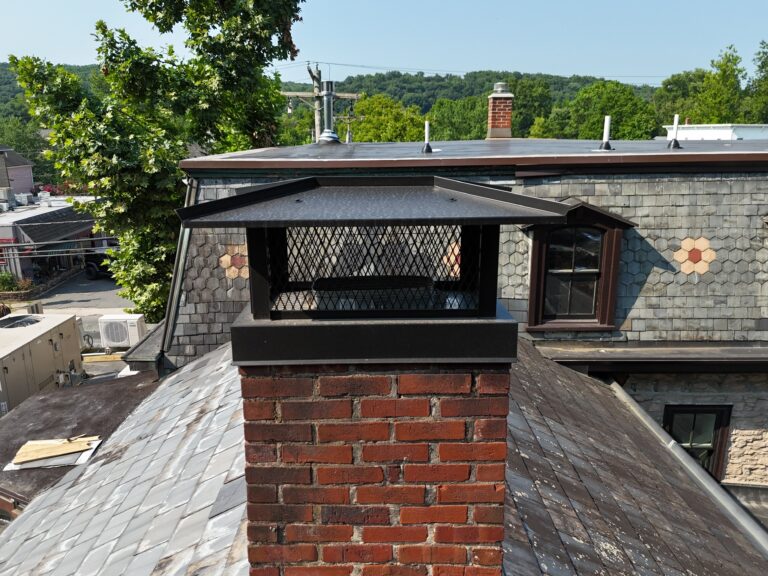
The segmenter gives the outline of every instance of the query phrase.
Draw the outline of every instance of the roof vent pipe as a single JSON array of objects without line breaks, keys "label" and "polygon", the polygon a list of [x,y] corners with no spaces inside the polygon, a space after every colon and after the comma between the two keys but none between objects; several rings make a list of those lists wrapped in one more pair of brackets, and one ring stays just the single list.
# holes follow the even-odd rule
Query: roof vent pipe
[{"label": "roof vent pipe", "polygon": [[432,149],[430,143],[430,125],[429,121],[425,121],[425,136],[424,145],[421,150],[422,153],[427,154],[432,153]]},{"label": "roof vent pipe", "polygon": [[674,116],[672,136],[672,140],[668,143],[667,148],[672,149],[681,149],[682,147],[679,142],[678,139],[679,114],[675,114]]},{"label": "roof vent pipe", "polygon": [[323,97],[324,115],[324,129],[318,140],[319,144],[340,144],[340,139],[333,129],[334,118],[333,117],[333,97],[334,85],[333,81],[323,81],[321,96]]},{"label": "roof vent pipe", "polygon": [[604,122],[604,128],[602,141],[599,147],[599,151],[609,151],[613,149],[610,143],[610,138],[611,116],[606,114]]}]

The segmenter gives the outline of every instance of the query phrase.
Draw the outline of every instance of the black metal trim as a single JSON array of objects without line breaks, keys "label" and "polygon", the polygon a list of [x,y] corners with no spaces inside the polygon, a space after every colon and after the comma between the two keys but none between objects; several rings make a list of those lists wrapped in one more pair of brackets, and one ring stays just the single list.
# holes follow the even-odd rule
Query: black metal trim
[{"label": "black metal trim", "polygon": [[508,363],[515,360],[517,348],[517,324],[505,311],[499,310],[499,315],[493,318],[451,319],[343,320],[298,320],[274,321],[253,319],[247,310],[231,326],[233,362],[237,365],[284,365],[349,363],[370,364],[395,363]]},{"label": "black metal trim", "polygon": [[269,318],[271,306],[270,301],[270,291],[269,274],[266,230],[257,228],[246,229],[246,238],[248,250],[250,298],[251,302],[251,312],[254,318]]},{"label": "black metal trim", "polygon": [[679,373],[683,374],[698,373],[753,373],[768,372],[768,359],[719,358],[715,359],[702,357],[697,359],[673,358],[625,359],[579,359],[575,358],[563,359],[553,358],[557,363],[591,375],[605,374],[662,373]]},{"label": "black metal trim", "polygon": [[480,246],[479,295],[479,316],[484,317],[494,316],[496,312],[496,303],[498,283],[498,266],[500,226],[485,226],[481,228]]}]

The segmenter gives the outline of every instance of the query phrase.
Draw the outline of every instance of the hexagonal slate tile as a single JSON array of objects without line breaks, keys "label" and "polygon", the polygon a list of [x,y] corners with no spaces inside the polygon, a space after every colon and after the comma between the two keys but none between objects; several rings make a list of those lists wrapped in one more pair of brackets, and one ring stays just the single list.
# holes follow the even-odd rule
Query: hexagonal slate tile
[{"label": "hexagonal slate tile", "polygon": [[709,240],[704,237],[695,238],[687,237],[681,241],[681,249],[674,253],[673,259],[681,265],[680,271],[685,274],[704,274],[710,271],[710,263],[714,262],[716,258],[716,251],[711,248]]}]

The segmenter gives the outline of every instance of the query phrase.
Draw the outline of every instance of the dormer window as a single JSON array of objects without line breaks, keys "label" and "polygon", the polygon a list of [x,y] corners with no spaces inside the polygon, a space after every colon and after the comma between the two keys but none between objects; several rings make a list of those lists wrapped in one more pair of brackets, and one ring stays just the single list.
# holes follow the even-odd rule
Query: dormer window
[{"label": "dormer window", "polygon": [[533,236],[530,285],[528,330],[532,332],[541,331],[610,331],[616,329],[614,324],[616,287],[622,232],[634,223],[579,201],[567,200],[572,207],[567,214],[568,222],[565,226],[542,225],[529,227]]},{"label": "dormer window", "polygon": [[591,227],[565,227],[553,230],[549,233],[547,241],[546,272],[544,294],[544,319],[594,319],[596,315],[597,291],[600,282],[601,258],[604,231]]}]

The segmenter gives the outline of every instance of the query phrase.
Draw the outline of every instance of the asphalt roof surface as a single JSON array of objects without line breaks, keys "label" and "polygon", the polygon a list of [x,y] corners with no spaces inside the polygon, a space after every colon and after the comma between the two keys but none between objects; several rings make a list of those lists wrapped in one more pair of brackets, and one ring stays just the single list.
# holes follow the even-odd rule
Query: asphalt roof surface
[{"label": "asphalt roof surface", "polygon": [[136,406],[140,404],[156,387],[154,376],[148,373],[141,373],[130,377],[97,384],[88,384],[87,380],[82,386],[55,389],[31,396],[0,419],[0,490],[13,493],[23,501],[28,502],[39,493],[55,484],[74,467],[39,468],[14,471],[2,471],[1,468],[11,461],[20,447],[29,440],[73,437],[79,435],[98,435],[105,439],[120,425]]},{"label": "asphalt roof surface", "polygon": [[0,145],[0,155],[5,156],[6,165],[10,167],[23,166],[32,166],[34,162],[32,162],[16,152],[16,151],[6,146]]},{"label": "asphalt roof surface", "polygon": [[[521,340],[518,363],[513,366],[509,418],[505,556],[505,575],[561,574],[763,576],[768,564],[705,493],[697,488],[656,437],[602,383],[555,364]],[[24,575],[44,572],[59,575],[241,575],[248,571],[245,505],[243,422],[239,376],[227,345],[202,357],[163,380],[159,388],[134,411],[88,463],[70,472],[54,487],[34,500],[0,537],[0,573]]]},{"label": "asphalt roof surface", "polygon": [[93,217],[88,214],[75,211],[73,207],[64,207],[58,210],[45,212],[17,221],[17,224],[32,242],[43,243],[58,240],[78,232],[92,228],[94,222]]},{"label": "asphalt roof surface", "polygon": [[4,154],[0,153],[0,188],[6,188],[10,187],[10,182],[9,177],[7,171],[7,165],[6,160]]},{"label": "asphalt roof surface", "polygon": [[585,140],[524,139],[494,139],[488,140],[432,142],[433,154],[421,154],[422,143],[358,143],[331,145],[313,144],[300,146],[265,148],[182,160],[181,167],[188,170],[214,168],[306,167],[384,165],[388,166],[451,165],[523,165],[657,163],[661,164],[720,159],[733,162],[747,160],[768,162],[768,141],[757,140],[741,141],[686,141],[680,150],[666,149],[667,142],[662,140],[628,141],[612,141],[613,151],[598,151],[600,142]]}]

